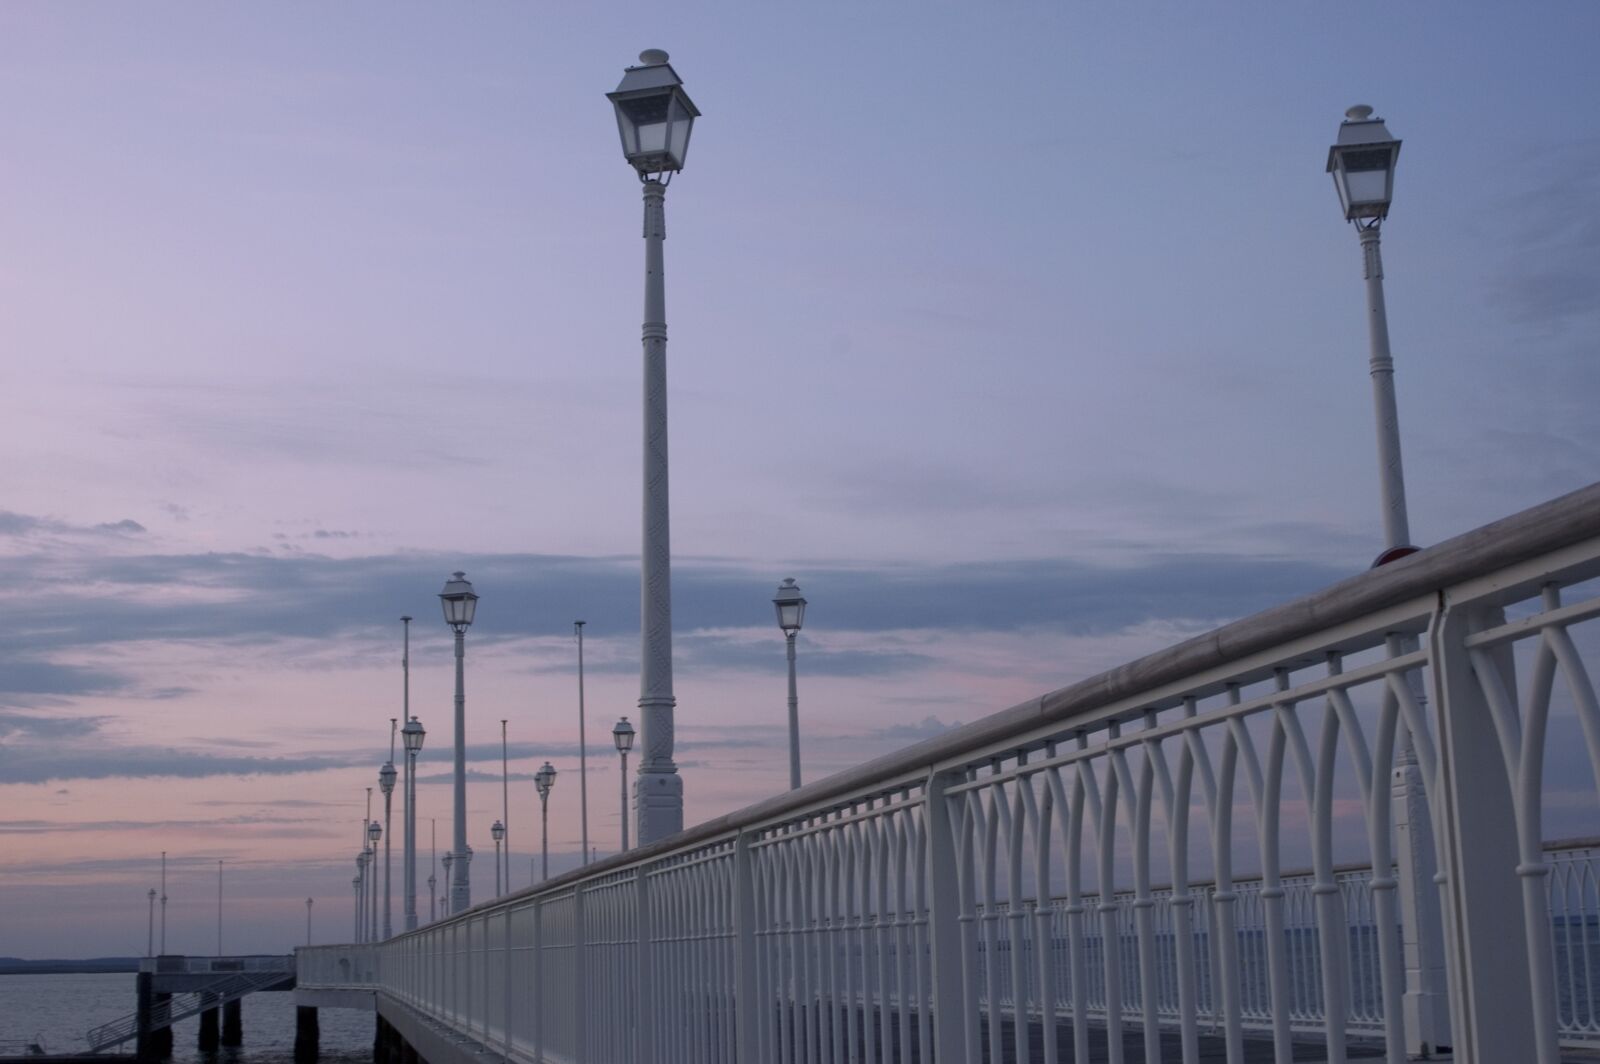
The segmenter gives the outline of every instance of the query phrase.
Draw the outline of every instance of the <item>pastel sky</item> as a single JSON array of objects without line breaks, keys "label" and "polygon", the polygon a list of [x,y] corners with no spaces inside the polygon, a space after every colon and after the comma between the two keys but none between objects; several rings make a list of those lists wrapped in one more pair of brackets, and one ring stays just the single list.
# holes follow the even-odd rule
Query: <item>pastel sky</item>
[{"label": "pastel sky", "polygon": [[608,729],[638,698],[640,205],[604,96],[642,47],[666,48],[704,115],[666,203],[678,745],[691,824],[770,794],[786,777],[783,646],[769,603],[780,577],[796,576],[810,601],[800,660],[806,778],[815,778],[1362,570],[1381,547],[1360,259],[1322,164],[1346,106],[1371,103],[1404,143],[1384,250],[1414,539],[1432,543],[1595,480],[1600,299],[1600,5],[1307,5],[362,3],[0,4],[0,674],[0,956],[86,956],[143,952],[146,890],[169,852],[168,949],[214,949],[216,860],[225,860],[228,951],[282,951],[304,937],[304,898],[314,897],[318,941],[347,937],[357,835],[401,696],[400,614],[413,624],[412,708],[429,729],[418,806],[448,843],[450,643],[434,597],[450,571],[464,568],[483,596],[469,642],[470,832],[478,897],[494,880],[488,825],[500,813],[499,720],[510,721],[513,883],[525,886],[537,840],[532,772],[548,757],[560,771],[551,809],[553,864],[568,868],[578,854],[575,618],[587,620],[591,835],[602,853],[617,847],[619,773]]}]

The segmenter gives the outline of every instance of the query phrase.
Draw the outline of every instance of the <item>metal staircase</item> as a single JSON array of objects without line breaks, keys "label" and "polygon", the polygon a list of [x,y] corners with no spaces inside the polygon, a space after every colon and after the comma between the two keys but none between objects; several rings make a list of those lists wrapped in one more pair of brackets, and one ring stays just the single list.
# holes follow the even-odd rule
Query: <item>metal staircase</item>
[{"label": "metal staircase", "polygon": [[[256,991],[267,989],[293,979],[294,972],[266,971],[226,975],[198,990],[173,994],[170,999],[151,1008],[151,1030],[160,1029],[211,1008],[216,1008]],[[97,1053],[135,1038],[138,1033],[138,1013],[136,1012],[87,1031],[88,1052]]]}]

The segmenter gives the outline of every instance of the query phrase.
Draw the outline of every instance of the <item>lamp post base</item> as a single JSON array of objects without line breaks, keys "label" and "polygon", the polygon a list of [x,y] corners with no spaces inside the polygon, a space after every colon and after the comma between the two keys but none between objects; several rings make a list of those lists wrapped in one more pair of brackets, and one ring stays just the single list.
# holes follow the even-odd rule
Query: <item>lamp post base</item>
[{"label": "lamp post base", "polygon": [[641,771],[634,783],[634,804],[637,827],[637,844],[642,846],[683,831],[683,780],[675,770],[662,772]]}]

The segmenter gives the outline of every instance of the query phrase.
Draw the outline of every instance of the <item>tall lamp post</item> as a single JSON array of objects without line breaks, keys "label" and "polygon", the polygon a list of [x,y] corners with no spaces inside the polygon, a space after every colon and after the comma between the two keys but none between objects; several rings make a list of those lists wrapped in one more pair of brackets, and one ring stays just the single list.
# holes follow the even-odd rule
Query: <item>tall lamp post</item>
[{"label": "tall lamp post", "polygon": [[[1345,218],[1355,226],[1363,255],[1369,343],[1369,369],[1373,389],[1385,546],[1374,562],[1375,568],[1417,551],[1411,543],[1401,455],[1393,365],[1387,319],[1380,248],[1380,229],[1390,210],[1400,141],[1392,136],[1370,106],[1360,105],[1349,108],[1328,155],[1326,170],[1331,173]],[[1412,737],[1406,729],[1391,782],[1399,856],[1398,865],[1407,984],[1404,1002],[1406,1040],[1409,1054],[1425,1054],[1450,1037],[1443,981],[1442,919],[1431,823]],[[1393,638],[1392,651],[1405,655],[1418,649],[1416,636],[1402,635]],[[1414,696],[1420,703],[1425,697],[1418,674],[1409,674]]]},{"label": "tall lamp post", "polygon": [[474,618],[477,596],[462,572],[456,571],[439,595],[446,622],[455,634],[455,678],[454,833],[450,879],[450,909],[452,913],[464,911],[471,906],[469,870],[471,852],[467,844],[466,814],[464,692],[464,635]]},{"label": "tall lamp post", "polygon": [[643,539],[641,570],[641,692],[638,705],[645,742],[636,791],[639,843],[646,844],[682,830],[683,784],[672,759],[674,702],[672,683],[666,351],[667,341],[663,265],[664,203],[667,181],[683,168],[693,122],[699,111],[687,96],[664,51],[652,49],[641,53],[639,65],[627,68],[619,87],[607,96],[613,103],[625,157],[643,184],[646,276],[642,337],[644,374]]},{"label": "tall lamp post", "polygon": [[157,897],[157,890],[153,887],[148,890],[149,910],[149,916],[147,934],[147,956],[154,956],[154,927],[155,901]]},{"label": "tall lamp post", "polygon": [[384,800],[384,819],[382,833],[384,847],[383,854],[384,865],[382,884],[383,897],[382,912],[382,937],[386,940],[393,935],[392,924],[391,867],[392,845],[392,798],[397,774],[393,761],[395,720],[391,718],[391,744],[390,759],[380,768],[379,781]]},{"label": "tall lamp post", "polygon": [[586,621],[576,620],[574,625],[578,649],[578,703],[580,754],[580,813],[582,857],[581,862],[586,865],[589,861],[589,854],[587,812],[585,713],[583,630]]},{"label": "tall lamp post", "polygon": [[430,818],[431,857],[430,862],[430,875],[427,881],[430,892],[430,923],[438,918],[436,889],[437,881],[436,871],[438,863],[436,836],[436,819]]},{"label": "tall lamp post", "polygon": [[793,578],[784,578],[773,600],[779,626],[786,638],[788,669],[788,712],[790,759],[790,789],[798,789],[801,784],[800,755],[800,740],[796,672],[796,637],[802,626],[804,612],[807,602]]},{"label": "tall lamp post", "polygon": [[367,832],[370,845],[371,879],[370,889],[371,899],[369,911],[369,941],[379,941],[378,900],[377,849],[378,843],[383,834],[383,826],[374,820],[369,823]]},{"label": "tall lamp post", "polygon": [[308,897],[306,900],[306,916],[307,920],[306,939],[307,946],[312,945],[312,910],[314,902],[314,898]]},{"label": "tall lamp post", "polygon": [[1410,540],[1400,446],[1394,376],[1386,314],[1379,232],[1392,202],[1395,167],[1401,142],[1390,135],[1382,119],[1374,117],[1370,106],[1350,107],[1328,156],[1327,169],[1333,178],[1346,219],[1355,225],[1363,253],[1367,301],[1371,375],[1375,408],[1386,548],[1374,564],[1379,565],[1416,550]]},{"label": "tall lamp post", "polygon": [[547,760],[535,775],[536,787],[541,805],[541,879],[548,879],[548,799],[557,774],[551,763]]},{"label": "tall lamp post", "polygon": [[614,744],[621,758],[621,785],[620,789],[621,807],[621,852],[626,852],[629,847],[629,836],[627,790],[627,758],[635,737],[635,730],[626,717],[622,717],[613,729]]},{"label": "tall lamp post", "polygon": [[168,899],[166,891],[166,874],[167,852],[162,850],[161,857],[161,893],[159,898],[161,910],[159,945],[161,954],[165,954],[166,911]]},{"label": "tall lamp post", "polygon": [[510,865],[511,858],[508,832],[509,814],[507,719],[500,720],[502,727],[502,814],[500,821],[502,828],[502,837],[505,841],[505,865],[503,893],[509,893]]},{"label": "tall lamp post", "polygon": [[505,827],[501,820],[496,819],[491,827],[491,835],[495,844],[495,896],[499,898],[504,892],[502,886],[502,871],[501,844],[505,837]]},{"label": "tall lamp post", "polygon": [[415,930],[418,924],[416,889],[416,760],[423,746],[426,732],[416,717],[410,717],[401,730],[402,742],[405,755],[404,816],[405,833],[403,858],[405,926],[406,931]]},{"label": "tall lamp post", "polygon": [[356,943],[362,943],[366,941],[365,929],[366,925],[365,909],[366,903],[366,877],[367,851],[364,844],[363,849],[358,853],[356,858],[357,874],[354,880],[356,891]]}]

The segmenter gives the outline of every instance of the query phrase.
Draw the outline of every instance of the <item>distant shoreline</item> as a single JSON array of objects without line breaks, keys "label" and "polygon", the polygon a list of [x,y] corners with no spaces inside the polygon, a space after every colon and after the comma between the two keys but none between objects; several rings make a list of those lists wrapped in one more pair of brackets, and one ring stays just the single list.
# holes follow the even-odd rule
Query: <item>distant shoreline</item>
[{"label": "distant shoreline", "polygon": [[0,975],[23,974],[76,974],[137,973],[140,959],[135,957],[107,957],[76,960],[68,959],[45,959],[33,960],[11,957],[0,957]]}]

